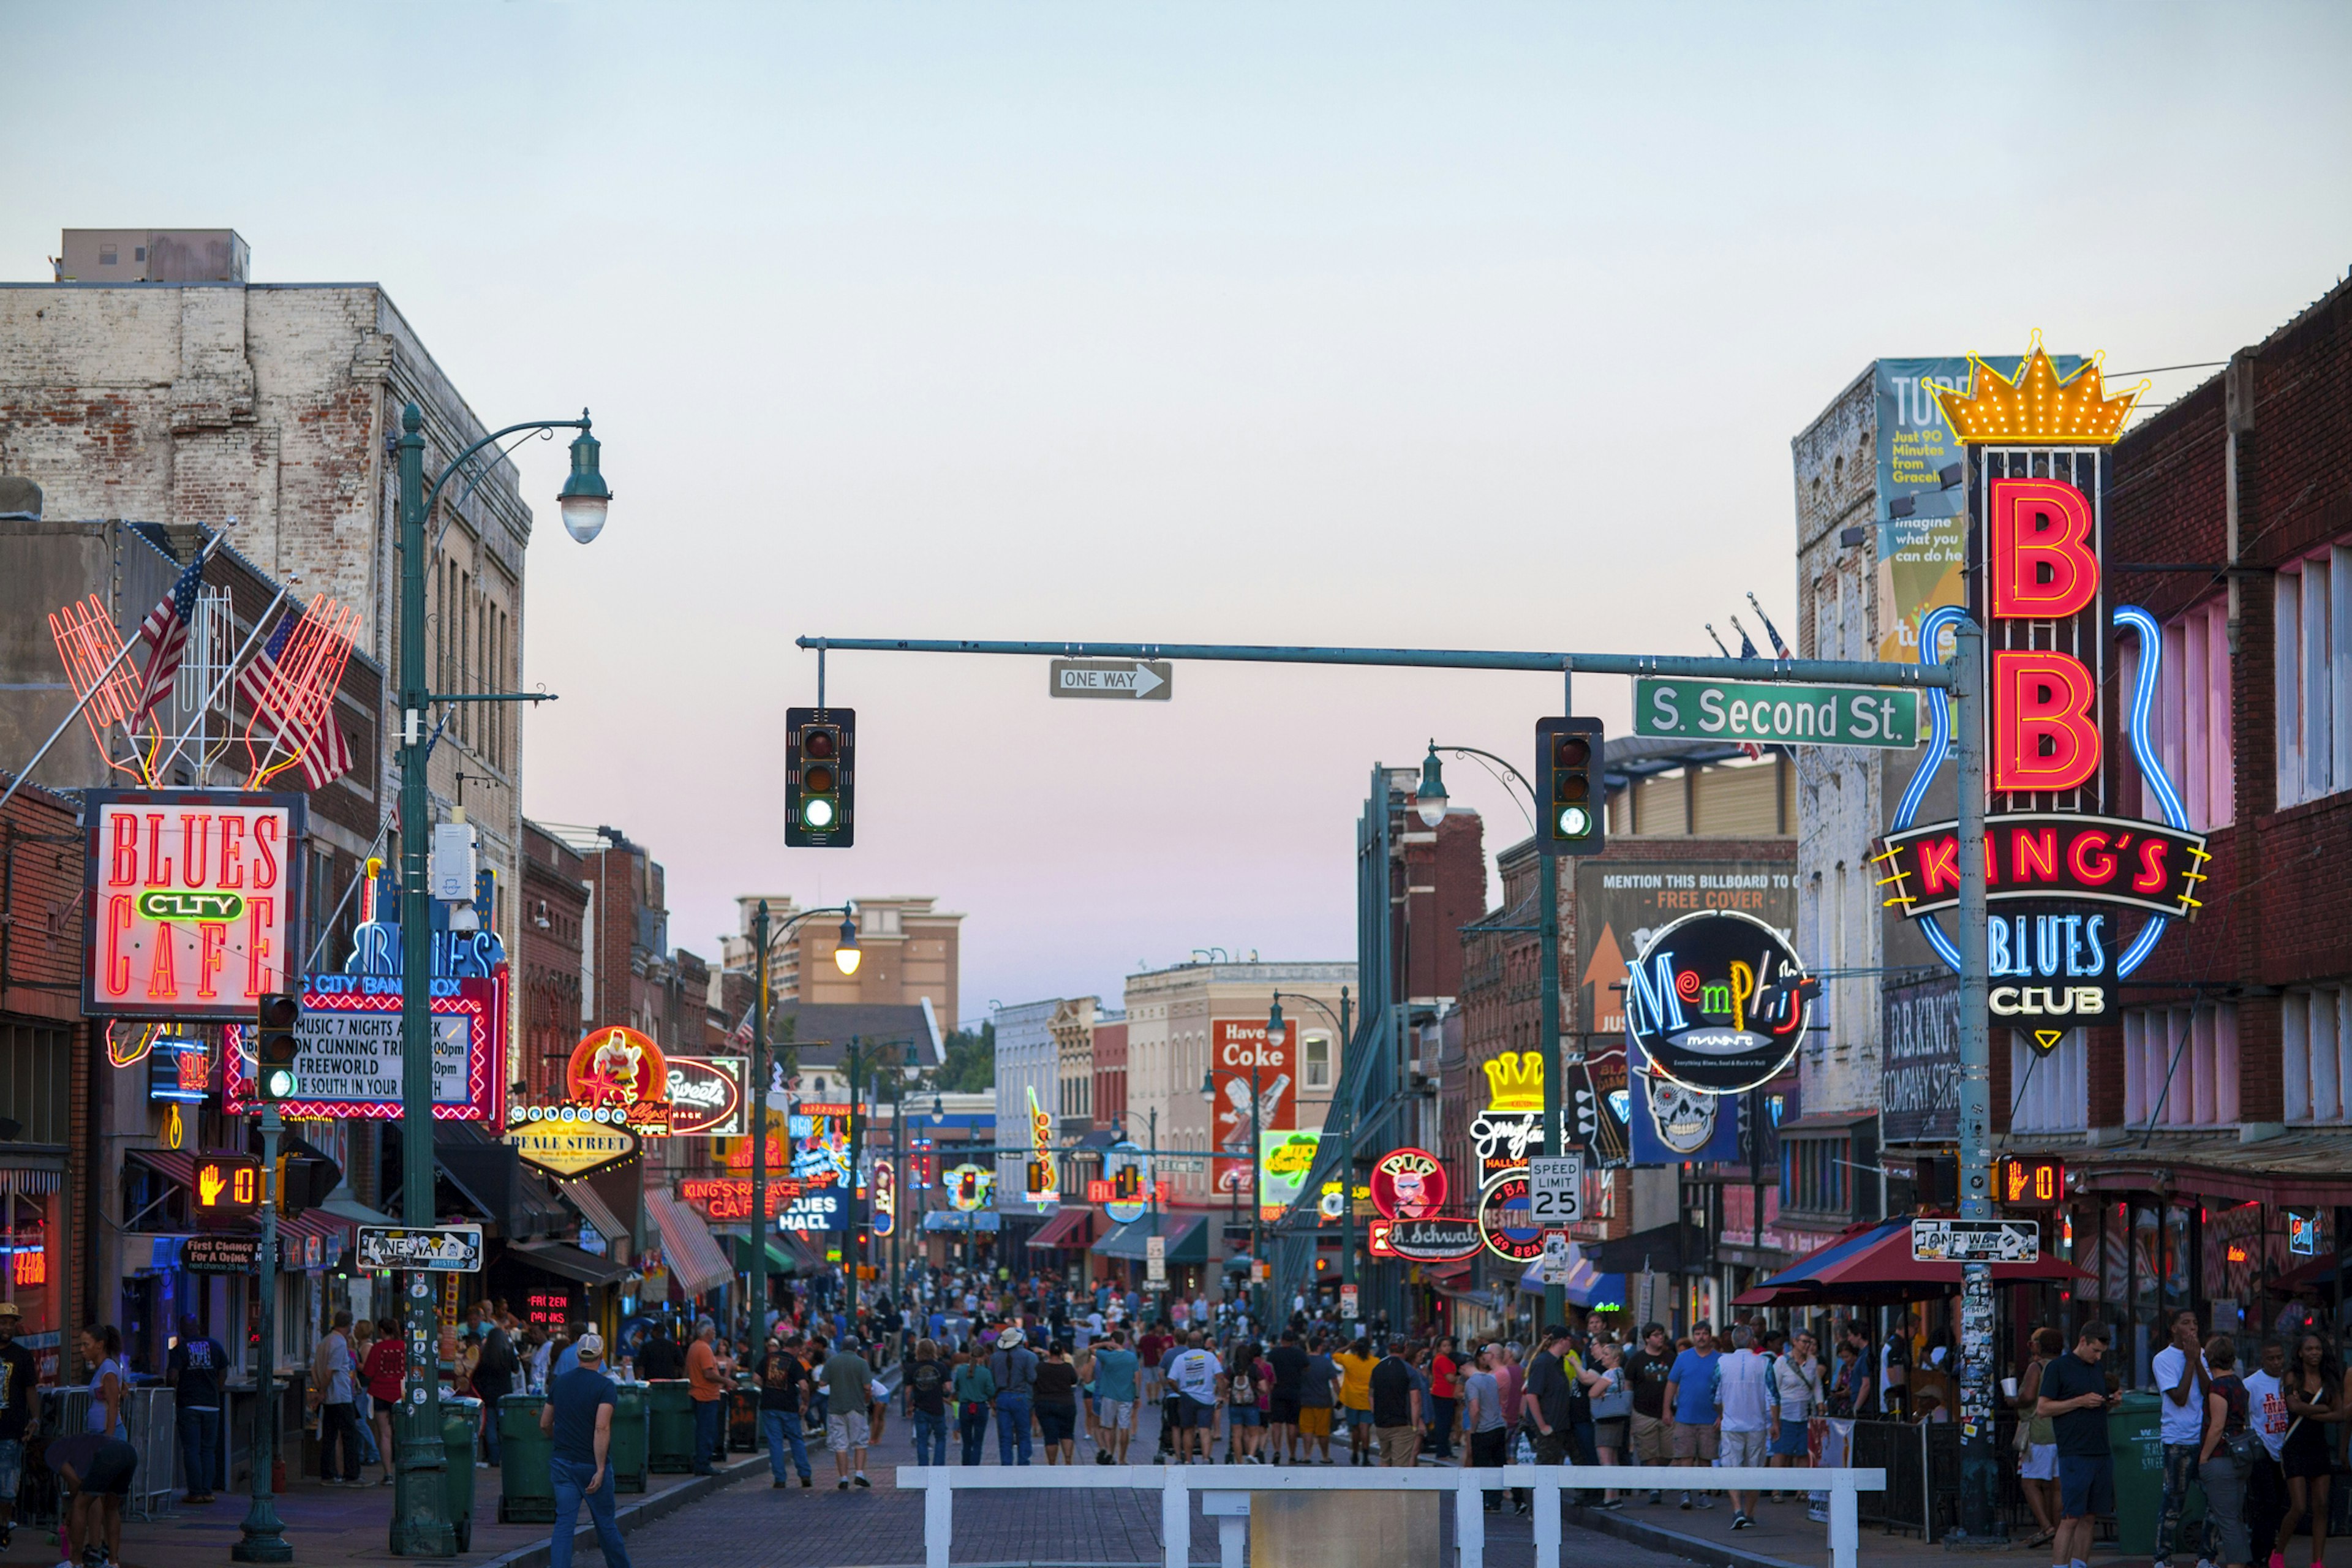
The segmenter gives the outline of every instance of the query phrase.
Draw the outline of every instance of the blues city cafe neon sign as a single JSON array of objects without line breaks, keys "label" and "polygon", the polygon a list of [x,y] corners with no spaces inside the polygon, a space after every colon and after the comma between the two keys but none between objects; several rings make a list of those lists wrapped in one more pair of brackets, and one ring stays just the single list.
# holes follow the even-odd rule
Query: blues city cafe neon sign
[{"label": "blues city cafe neon sign", "polygon": [[[1985,822],[1988,903],[1996,906],[1988,919],[1991,1022],[2025,1029],[2037,1050],[2053,1049],[2071,1027],[2114,1018],[2117,985],[2144,962],[2171,921],[2196,910],[2209,857],[2158,758],[2148,720],[2161,669],[2162,638],[2155,619],[2138,606],[2117,606],[2111,626],[2135,637],[2140,657],[2120,723],[2161,823],[2099,815],[2096,808],[2103,742],[2095,714],[2101,679],[2081,654],[2097,644],[2101,582],[2095,493],[2058,476],[2063,471],[2096,487],[2103,447],[2117,439],[2135,395],[2106,398],[2095,363],[2063,382],[2038,344],[2011,380],[1976,362],[1969,395],[1937,394],[1952,429],[1979,451],[1986,616],[1999,637],[1987,638],[1988,791],[2028,809],[1990,812]],[[1952,747],[1948,694],[1931,690],[1929,748],[1874,858],[1886,905],[1901,909],[1955,973],[1961,967],[1958,946],[1936,917],[1958,905],[1958,823],[1916,824],[1920,803]],[[1932,663],[1968,611],[1948,605],[1922,620],[1919,658]],[[2128,938],[2117,923],[2131,910],[2150,915]]]}]

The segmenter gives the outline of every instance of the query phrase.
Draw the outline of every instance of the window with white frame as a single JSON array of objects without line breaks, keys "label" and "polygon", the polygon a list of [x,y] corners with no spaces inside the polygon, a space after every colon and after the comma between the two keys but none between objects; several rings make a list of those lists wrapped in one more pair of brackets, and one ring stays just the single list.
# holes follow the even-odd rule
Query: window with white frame
[{"label": "window with white frame", "polygon": [[2125,1119],[2127,1125],[2185,1127],[2235,1125],[2239,1118],[2239,1058],[2235,1004],[2204,1004],[2128,1009],[2124,1014],[2125,1076]]},{"label": "window with white frame", "polygon": [[1328,1034],[1308,1033],[1303,1038],[1303,1061],[1304,1087],[1310,1089],[1327,1089],[1330,1087],[1330,1037]]},{"label": "window with white frame", "polygon": [[2058,1046],[2045,1055],[2036,1056],[2022,1031],[2011,1031],[2011,1131],[2019,1132],[2075,1131],[2087,1128],[2087,1051],[2084,1030],[2070,1030]]},{"label": "window with white frame", "polygon": [[2352,1122],[2352,988],[2330,987],[2289,989],[2282,997],[2283,1116],[2287,1121]]},{"label": "window with white frame", "polygon": [[[2217,598],[2187,611],[2162,627],[2161,658],[2148,726],[2159,760],[2187,813],[2190,828],[2205,832],[2233,821],[2232,709],[2226,599]],[[2136,764],[2126,789],[2126,805],[2149,820],[2163,817],[2153,789],[2137,776]],[[2124,692],[2136,690],[2139,648],[2135,638],[2123,643],[2120,664]]]},{"label": "window with white frame", "polygon": [[2279,805],[2283,807],[2352,787],[2352,549],[2336,545],[2282,567],[2274,579],[2275,692]]}]

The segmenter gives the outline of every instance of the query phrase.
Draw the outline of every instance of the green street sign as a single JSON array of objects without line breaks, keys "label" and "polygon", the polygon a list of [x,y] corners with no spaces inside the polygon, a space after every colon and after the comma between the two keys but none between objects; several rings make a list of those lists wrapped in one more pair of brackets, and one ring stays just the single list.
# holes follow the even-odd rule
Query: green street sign
[{"label": "green street sign", "polygon": [[1827,687],[1645,677],[1635,680],[1634,733],[1644,737],[1697,741],[1911,749],[1919,743],[1919,690],[1915,688]]}]

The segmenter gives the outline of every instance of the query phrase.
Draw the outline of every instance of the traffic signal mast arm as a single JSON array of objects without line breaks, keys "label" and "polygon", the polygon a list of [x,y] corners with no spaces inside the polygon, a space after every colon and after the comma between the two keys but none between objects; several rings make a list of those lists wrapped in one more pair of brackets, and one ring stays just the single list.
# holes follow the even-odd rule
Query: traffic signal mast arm
[{"label": "traffic signal mast arm", "polygon": [[1948,666],[1842,660],[1738,659],[1685,656],[1234,645],[856,638],[801,637],[795,645],[818,651],[901,652],[1395,667],[1728,679],[1885,687],[1952,688],[1956,679]]}]

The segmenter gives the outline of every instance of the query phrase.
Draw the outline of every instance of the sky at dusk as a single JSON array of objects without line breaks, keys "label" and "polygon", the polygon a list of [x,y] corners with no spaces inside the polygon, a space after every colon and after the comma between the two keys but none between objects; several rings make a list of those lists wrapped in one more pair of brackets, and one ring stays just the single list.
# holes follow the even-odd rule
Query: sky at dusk
[{"label": "sky at dusk", "polygon": [[[667,866],[672,942],[712,956],[740,893],[933,894],[965,920],[961,1008],[1118,990],[1123,974],[1211,946],[1286,961],[1352,954],[1354,826],[1374,764],[1414,765],[1431,737],[1519,756],[1561,697],[1557,677],[1180,664],[1168,704],[1049,701],[1043,660],[835,654],[827,696],[859,713],[858,847],[788,852],[782,839],[782,712],[816,696],[801,635],[1251,642],[1700,653],[1751,591],[1794,632],[1791,437],[1875,357],[2017,352],[2032,331],[2120,372],[2223,360],[2322,294],[2352,264],[2352,10],[2339,5],[1852,7],[1473,5],[39,5],[0,0],[13,131],[0,141],[0,278],[42,279],[64,226],[236,226],[251,244],[256,281],[380,281],[487,425],[593,409],[615,501],[603,539],[577,547],[555,518],[561,442],[517,454],[540,523],[527,563],[525,679],[562,697],[523,721],[526,814],[624,828]],[[1448,771],[1454,801],[1486,813],[1490,851],[1527,831],[1504,790],[1466,766]],[[1626,683],[1585,679],[1576,706],[1623,723]],[[2212,372],[2155,375],[2157,405]]]}]

